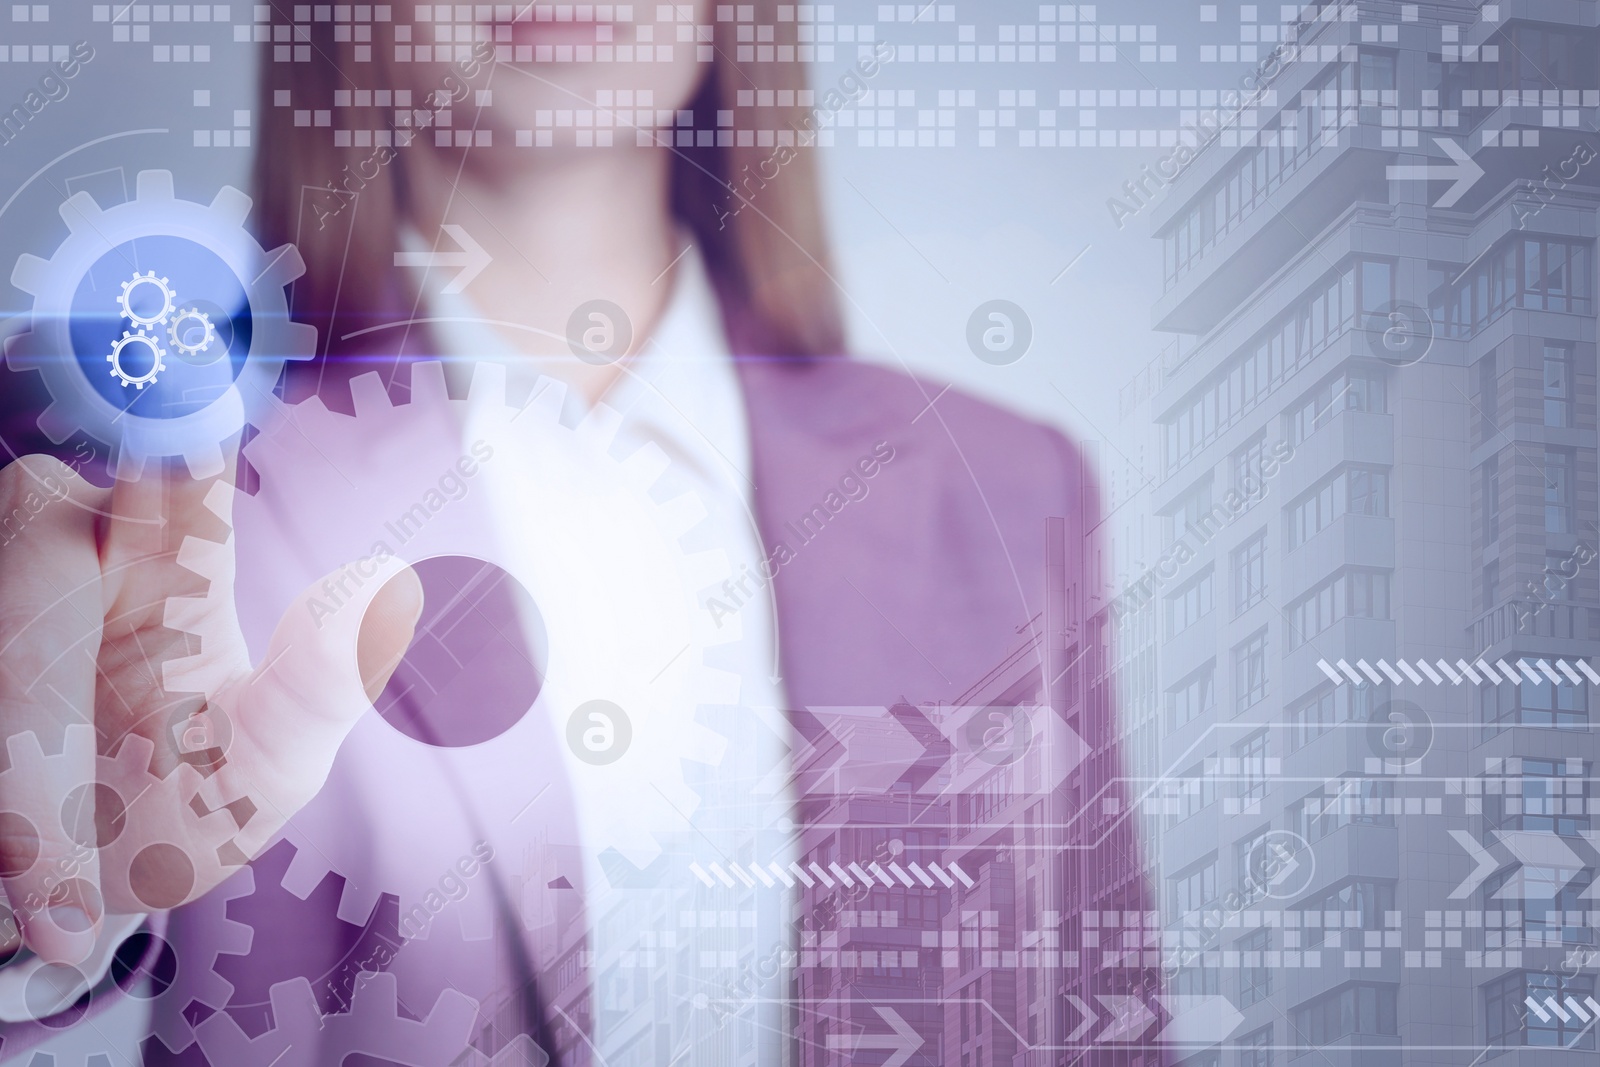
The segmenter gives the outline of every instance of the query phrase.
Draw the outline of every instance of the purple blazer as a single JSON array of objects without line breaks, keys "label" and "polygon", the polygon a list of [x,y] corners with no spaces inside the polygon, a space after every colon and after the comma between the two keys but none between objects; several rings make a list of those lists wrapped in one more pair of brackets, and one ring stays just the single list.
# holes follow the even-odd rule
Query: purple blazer
[{"label": "purple blazer", "polygon": [[[917,964],[883,974],[847,968],[829,952],[797,967],[785,1026],[805,1067],[862,1062],[842,1034],[869,1037],[859,1047],[875,1063],[895,1025],[885,1007],[922,1040],[905,1064],[957,1063],[974,1046],[988,1050],[988,1063],[1129,1062],[1146,1046],[1148,1029],[1126,1019],[1133,997],[1158,1016],[1158,959],[1144,918],[1152,908],[1116,750],[1115,701],[1106,630],[1091,617],[1045,612],[1049,587],[1063,604],[1086,605],[1099,590],[1098,489],[1080,451],[1059,433],[969,397],[880,367],[846,359],[740,361],[752,442],[757,517],[769,550],[881,441],[893,447],[895,459],[872,479],[870,504],[845,508],[776,574],[774,586],[783,682],[791,708],[826,705],[892,706],[902,725],[942,760],[924,705],[999,702],[995,679],[1009,671],[1038,700],[1041,663],[1063,664],[1050,713],[1087,747],[1041,778],[1045,785],[979,817],[965,798],[947,797],[918,815],[977,886],[935,884],[939,911],[905,947],[917,951]],[[154,1004],[155,1034],[144,1043],[147,1064],[207,1063],[186,1033],[212,1011],[196,1001],[223,977],[233,988],[228,1013],[251,1035],[267,1028],[271,986],[295,975],[312,975],[322,1011],[341,1012],[356,970],[383,970],[398,911],[387,898],[363,927],[339,919],[336,876],[301,901],[278,884],[290,857],[281,844],[254,860],[242,883],[166,915],[162,960],[155,941],[127,953],[130,965],[173,979]],[[590,1060],[578,1029],[587,1010],[588,976],[567,971],[566,988],[551,988],[554,961],[540,961],[540,1005],[567,1005],[563,1019],[518,1017],[482,1033],[478,1047],[491,1054],[522,1028],[568,1065]],[[803,944],[839,946],[866,932],[846,926],[821,883],[799,887]],[[862,797],[812,790],[801,807],[808,824],[826,812],[859,811]],[[32,1023],[5,1028],[0,1055],[13,1055],[53,1029]],[[805,857],[837,855],[836,832],[803,829]],[[30,402],[7,384],[14,443]],[[796,710],[794,728],[803,735],[816,727]]]}]

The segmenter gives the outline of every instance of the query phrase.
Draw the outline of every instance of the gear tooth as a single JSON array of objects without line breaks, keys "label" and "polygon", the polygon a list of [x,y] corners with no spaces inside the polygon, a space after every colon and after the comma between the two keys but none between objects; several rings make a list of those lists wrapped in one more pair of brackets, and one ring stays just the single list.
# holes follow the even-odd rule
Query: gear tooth
[{"label": "gear tooth", "polygon": [[129,448],[125,444],[117,450],[112,464],[115,478],[122,481],[138,481],[143,475],[146,459],[144,455]]},{"label": "gear tooth", "polygon": [[[478,1002],[460,991],[447,988],[440,995],[427,1017],[426,1024],[430,1029],[436,1027],[465,1035],[470,1035],[479,1010]],[[385,977],[394,978],[392,974],[385,972]]]},{"label": "gear tooth", "polygon": [[568,389],[564,383],[551,377],[541,377],[536,383],[522,411],[531,413],[547,424],[558,423]]},{"label": "gear tooth", "polygon": [[142,735],[131,733],[124,737],[119,747],[115,759],[120,763],[126,759],[128,767],[137,767],[146,771],[150,768],[155,749],[153,742]]},{"label": "gear tooth", "polygon": [[575,430],[585,444],[602,452],[608,450],[620,427],[622,416],[616,409],[603,403],[593,406]]},{"label": "gear tooth", "polygon": [[707,510],[702,500],[696,496],[688,493],[672,498],[660,505],[663,524],[675,539],[682,537],[702,522],[707,517]]},{"label": "gear tooth", "polygon": [[210,205],[210,210],[219,215],[220,220],[231,226],[243,226],[247,220],[252,209],[253,202],[250,196],[234,186],[224,186],[215,195]]},{"label": "gear tooth", "polygon": [[347,880],[337,910],[337,917],[346,922],[365,927],[371,919],[379,902],[380,893],[376,887],[368,890],[356,886],[353,881]]},{"label": "gear tooth", "polygon": [[44,755],[40,743],[36,734],[31,730],[9,736],[6,740],[9,763],[12,768],[32,762],[44,760]]},{"label": "gear tooth", "polygon": [[11,279],[14,287],[32,296],[39,296],[46,283],[48,268],[48,261],[30,253],[22,253],[14,267]]},{"label": "gear tooth", "polygon": [[61,444],[79,430],[79,426],[70,413],[66,405],[59,401],[54,401],[40,413],[37,419],[37,426],[53,444]]},{"label": "gear tooth", "polygon": [[74,761],[92,760],[96,751],[95,728],[87,724],[68,724],[64,731],[63,754],[69,754]]},{"label": "gear tooth", "polygon": [[286,340],[285,351],[274,354],[281,358],[294,361],[301,361],[316,358],[318,333],[315,327],[304,323],[291,322],[286,324],[284,330]]},{"label": "gear tooth", "polygon": [[184,449],[182,455],[193,478],[200,480],[216,477],[226,470],[226,461],[221,445],[214,443],[194,444]]},{"label": "gear tooth", "polygon": [[81,191],[71,196],[59,206],[58,212],[70,231],[76,234],[82,230],[95,228],[104,212],[89,193]]},{"label": "gear tooth", "polygon": [[283,1026],[283,1021],[308,1013],[313,1016],[320,1017],[320,1012],[312,986],[306,977],[298,977],[272,985],[269,991],[269,998],[275,1019],[280,1021],[279,1026]]},{"label": "gear tooth", "polygon": [[350,390],[355,413],[358,418],[371,412],[388,410],[393,407],[381,377],[377,372],[366,372],[350,380]]},{"label": "gear tooth", "polygon": [[411,365],[410,391],[413,404],[422,403],[437,405],[449,401],[443,362],[438,361],[427,361]]},{"label": "gear tooth", "polygon": [[651,440],[637,449],[623,461],[624,469],[636,488],[648,488],[656,483],[670,466],[670,459],[662,448],[655,442]]},{"label": "gear tooth", "polygon": [[[261,272],[261,277],[272,285],[285,286],[297,280],[305,274],[306,266],[302,255],[295,245],[286,243],[267,253],[265,270]],[[250,201],[246,198],[247,209]]]},{"label": "gear tooth", "polygon": [[376,972],[360,972],[361,976],[354,984],[350,997],[350,1012],[355,1013],[363,1006],[374,1001],[390,1007],[398,1002],[398,988],[396,975],[391,972],[378,971]]},{"label": "gear tooth", "polygon": [[475,365],[469,387],[469,400],[474,403],[484,403],[505,405],[507,373],[504,365],[499,363],[484,361]]},{"label": "gear tooth", "polygon": [[6,340],[5,349],[7,363],[14,371],[42,370],[45,361],[51,358],[50,348],[45,337],[38,332],[30,331],[14,335]]},{"label": "gear tooth", "polygon": [[173,174],[170,170],[152,169],[139,172],[136,179],[136,200],[175,200]]}]

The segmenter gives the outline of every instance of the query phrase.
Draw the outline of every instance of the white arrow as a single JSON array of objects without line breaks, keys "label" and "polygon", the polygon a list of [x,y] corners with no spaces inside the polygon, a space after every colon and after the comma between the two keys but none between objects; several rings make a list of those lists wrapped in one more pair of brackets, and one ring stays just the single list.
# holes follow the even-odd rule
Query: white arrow
[{"label": "white arrow", "polygon": [[427,268],[440,267],[461,267],[460,272],[439,291],[444,295],[459,294],[492,262],[492,258],[483,247],[470,237],[462,226],[455,224],[445,224],[440,228],[455,240],[461,252],[417,252],[397,251],[394,255],[394,266]]},{"label": "white arrow", "polygon": [[1465,830],[1456,829],[1450,831],[1450,835],[1468,852],[1476,865],[1474,869],[1468,876],[1450,895],[1450,899],[1462,899],[1471,896],[1493,873],[1505,865],[1486,848],[1482,846]]},{"label": "white arrow", "polygon": [[883,1067],[901,1067],[924,1043],[923,1039],[893,1008],[875,1007],[875,1011],[891,1027],[892,1033],[876,1035],[829,1035],[826,1040],[828,1050],[858,1051],[864,1049],[890,1049],[890,1054],[884,1062]]},{"label": "white arrow", "polygon": [[1071,994],[1066,994],[1065,998],[1080,1014],[1082,1021],[1065,1039],[1066,1044],[1074,1044],[1086,1035],[1098,1023],[1098,1016],[1091,1007],[1080,998]]},{"label": "white arrow", "polygon": [[1433,140],[1454,163],[1441,165],[1389,165],[1386,170],[1386,179],[1391,180],[1452,180],[1453,184],[1433,206],[1444,208],[1451,207],[1486,173],[1459,144],[1449,138],[1437,137]]},{"label": "white arrow", "polygon": [[1136,1041],[1144,1035],[1157,1018],[1142,998],[1132,995],[1097,994],[1096,998],[1113,1018],[1096,1036],[1096,1041],[1112,1040],[1122,1042]]},{"label": "white arrow", "polygon": [[1209,1045],[1224,1042],[1244,1020],[1244,1016],[1227,997],[1218,995],[1165,995],[1160,998],[1170,1017],[1169,1021],[1158,1034],[1155,1039],[1191,1045]]},{"label": "white arrow", "polygon": [[[1583,873],[1584,864],[1581,859],[1558,835],[1528,831],[1513,831],[1498,834],[1497,838],[1524,868],[1538,868],[1553,873],[1557,869],[1569,871],[1567,882]],[[1558,885],[1549,882],[1531,883],[1520,873],[1494,894],[1494,900],[1522,899],[1551,900],[1565,885],[1565,881]]]}]

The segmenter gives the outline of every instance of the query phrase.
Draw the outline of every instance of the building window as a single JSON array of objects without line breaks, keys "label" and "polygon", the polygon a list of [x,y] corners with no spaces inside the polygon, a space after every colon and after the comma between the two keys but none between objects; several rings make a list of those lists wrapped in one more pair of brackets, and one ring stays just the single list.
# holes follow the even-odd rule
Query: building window
[{"label": "building window", "polygon": [[1386,706],[1390,700],[1388,686],[1364,685],[1360,687],[1323,685],[1291,706],[1288,715],[1288,744],[1292,752],[1333,729],[1339,724],[1348,722],[1363,723],[1373,721],[1376,710]]},{"label": "building window", "polygon": [[1572,453],[1565,450],[1547,448],[1544,452],[1544,499],[1545,529],[1547,533],[1570,533],[1572,528],[1571,522],[1573,459]]},{"label": "building window", "polygon": [[1178,821],[1189,818],[1215,803],[1217,795],[1217,780],[1215,775],[1204,773],[1204,764],[1197,764],[1178,778],[1176,783],[1179,789],[1179,809]]},{"label": "building window", "polygon": [[1172,899],[1176,914],[1180,915],[1199,912],[1214,901],[1217,895],[1217,878],[1216,859],[1214,855],[1171,880]]},{"label": "building window", "polygon": [[1588,780],[1583,760],[1578,758],[1556,759],[1515,758],[1505,760],[1506,774],[1487,776],[1482,805],[1486,827],[1500,831],[1537,831],[1569,836],[1581,836],[1590,829]]},{"label": "building window", "polygon": [[1397,986],[1389,984],[1351,982],[1294,1009],[1292,1015],[1298,1054],[1316,1049],[1350,1036],[1397,1036]]},{"label": "building window", "polygon": [[[1170,515],[1171,531],[1170,544],[1182,539],[1193,529],[1200,525],[1201,517],[1209,514],[1212,508],[1211,480],[1207,478],[1197,483],[1185,492]],[[1209,539],[1209,535],[1202,535],[1201,544]]]},{"label": "building window", "polygon": [[1295,601],[1289,608],[1289,644],[1293,649],[1315,637],[1345,617],[1383,620],[1390,618],[1390,572],[1348,568]]},{"label": "building window", "polygon": [[[1221,996],[1221,984],[1219,968],[1204,966],[1197,963],[1182,967],[1173,974],[1171,986],[1173,993],[1179,996]],[[1197,1062],[1216,1064],[1215,1053],[1209,1061],[1202,1059]],[[1190,1063],[1192,1059],[1183,1062]]]},{"label": "building window", "polygon": [[1213,571],[1209,568],[1166,599],[1167,637],[1174,637],[1183,632],[1209,614],[1214,606]]},{"label": "building window", "polygon": [[1214,663],[1208,662],[1204,667],[1190,675],[1167,693],[1169,728],[1174,730],[1214,709],[1215,684],[1214,675]]},{"label": "building window", "polygon": [[1240,1042],[1239,1067],[1272,1067],[1272,1026],[1268,1025],[1245,1036]]},{"label": "building window", "polygon": [[1241,807],[1247,807],[1262,800],[1266,794],[1268,786],[1268,763],[1269,733],[1264,728],[1234,747],[1234,753],[1239,762],[1239,794]]},{"label": "building window", "polygon": [[1544,346],[1543,360],[1544,376],[1544,424],[1550,427],[1568,427],[1572,425],[1572,369],[1571,350],[1566,346],[1547,342]]},{"label": "building window", "polygon": [[1499,518],[1500,508],[1498,474],[1498,463],[1496,458],[1491,457],[1481,466],[1482,498],[1482,542],[1486,545],[1497,541],[1499,534]]},{"label": "building window", "polygon": [[[1163,422],[1164,471],[1168,476],[1190,461],[1312,360],[1326,345],[1356,326],[1363,317],[1393,299],[1393,265],[1382,261],[1358,261],[1348,265],[1315,285],[1294,305],[1229,360]],[[1358,308],[1356,291],[1361,289]],[[1343,394],[1343,386],[1333,392]]]},{"label": "building window", "polygon": [[1498,383],[1495,353],[1491,351],[1481,358],[1477,366],[1478,378],[1478,394],[1477,403],[1480,440],[1487,440],[1497,432],[1497,421]]},{"label": "building window", "polygon": [[1302,940],[1304,947],[1318,947],[1328,942],[1330,932],[1337,938],[1340,930],[1378,931],[1386,928],[1396,904],[1393,883],[1364,880],[1351,880],[1299,905]]},{"label": "building window", "polygon": [[1234,453],[1232,460],[1232,486],[1251,506],[1265,494],[1264,477],[1274,468],[1267,455],[1266,434],[1261,432],[1247,446]]},{"label": "building window", "polygon": [[1270,929],[1262,928],[1237,941],[1236,948],[1240,955],[1240,982],[1239,1007],[1248,1007],[1269,997],[1272,990],[1272,968],[1268,965],[1267,954],[1270,947]]},{"label": "building window", "polygon": [[1267,632],[1264,628],[1233,650],[1234,675],[1233,680],[1236,697],[1236,711],[1243,711],[1265,698],[1268,689],[1267,670]]},{"label": "building window", "polygon": [[1479,687],[1482,722],[1487,726],[1510,725],[1569,727],[1588,726],[1587,687],[1578,685],[1555,685],[1546,680],[1534,682],[1524,678],[1519,682],[1506,682]]},{"label": "building window", "polygon": [[1591,291],[1592,244],[1561,239],[1512,237],[1480,258],[1473,267],[1433,293],[1430,314],[1444,336],[1467,339],[1514,308],[1589,315],[1593,306]]},{"label": "building window", "polygon": [[[1594,976],[1539,972],[1517,972],[1498,979],[1484,986],[1486,1038],[1490,1045],[1500,1047],[1539,1047],[1585,1049],[1595,1049],[1593,1021],[1586,1022],[1566,1008],[1568,1000],[1581,1004],[1595,993]],[[1551,1010],[1551,1003],[1562,1010]]]},{"label": "building window", "polygon": [[1496,603],[1499,580],[1499,566],[1498,561],[1492,561],[1483,566],[1480,585],[1480,601],[1482,609],[1486,611]]},{"label": "building window", "polygon": [[1264,600],[1267,592],[1266,563],[1266,533],[1264,529],[1256,536],[1235,550],[1232,555],[1232,562],[1234,581],[1234,608],[1236,615],[1243,612]]},{"label": "building window", "polygon": [[1349,467],[1330,476],[1295,501],[1289,508],[1288,527],[1288,542],[1291,549],[1297,547],[1347,512],[1382,517],[1389,515],[1388,471],[1380,468]]},{"label": "building window", "polygon": [[1288,412],[1288,436],[1291,444],[1297,446],[1342,411],[1387,412],[1386,384],[1383,377],[1377,371],[1353,370],[1333,377],[1303,397]]},{"label": "building window", "polygon": [[1349,777],[1336,780],[1294,804],[1289,811],[1290,827],[1308,842],[1320,841],[1346,826],[1355,825],[1393,827],[1393,783],[1390,779]]}]

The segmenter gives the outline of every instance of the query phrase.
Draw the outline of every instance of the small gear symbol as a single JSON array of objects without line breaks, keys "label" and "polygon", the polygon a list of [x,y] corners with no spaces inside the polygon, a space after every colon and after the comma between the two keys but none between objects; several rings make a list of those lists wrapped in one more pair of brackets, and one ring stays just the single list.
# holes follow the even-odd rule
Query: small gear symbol
[{"label": "small gear symbol", "polygon": [[[184,356],[195,356],[206,350],[216,338],[215,328],[209,316],[197,308],[190,307],[177,312],[168,325],[168,338],[173,350]],[[195,330],[201,331],[198,339],[192,340]]]},{"label": "small gear symbol", "polygon": [[[113,342],[112,351],[106,358],[111,365],[110,374],[119,379],[124,387],[131,385],[142,391],[146,385],[155,383],[157,375],[166,369],[163,360],[165,353],[155,338],[145,334],[125,331],[121,339]],[[130,347],[146,349],[149,366],[143,373],[135,375],[128,372],[123,361],[123,352]]]},{"label": "small gear symbol", "polygon": [[[167,277],[156,278],[153,270],[140,275],[137,271],[129,281],[123,282],[118,300],[122,315],[140,327],[150,327],[164,323],[175,309],[176,296]],[[134,295],[142,288],[153,289],[160,297],[159,309],[154,314],[142,313],[134,307]]]},{"label": "small gear symbol", "polygon": [[[37,418],[41,431],[58,444],[80,431],[108,446],[117,478],[137,479],[150,459],[182,456],[195,478],[211,477],[224,470],[223,444],[275,406],[273,391],[286,361],[314,358],[317,334],[313,326],[291,321],[285,287],[305,273],[304,261],[291,243],[267,251],[245,227],[253,201],[237,188],[223,187],[209,204],[177,198],[170,170],[147,170],[137,174],[135,199],[104,209],[86,192],[75,193],[58,209],[70,232],[49,259],[25,253],[17,258],[11,284],[34,298],[30,330],[6,339],[6,363],[14,370],[39,372],[53,402]],[[71,329],[75,295],[88,272],[119,246],[147,237],[178,237],[203,247],[225,263],[245,292],[252,331],[248,350],[231,382],[202,405],[172,417],[146,415],[102,395],[86,364],[76,358]],[[140,275],[128,290],[166,284],[163,279]],[[167,317],[176,298],[167,288],[162,304]]]}]

